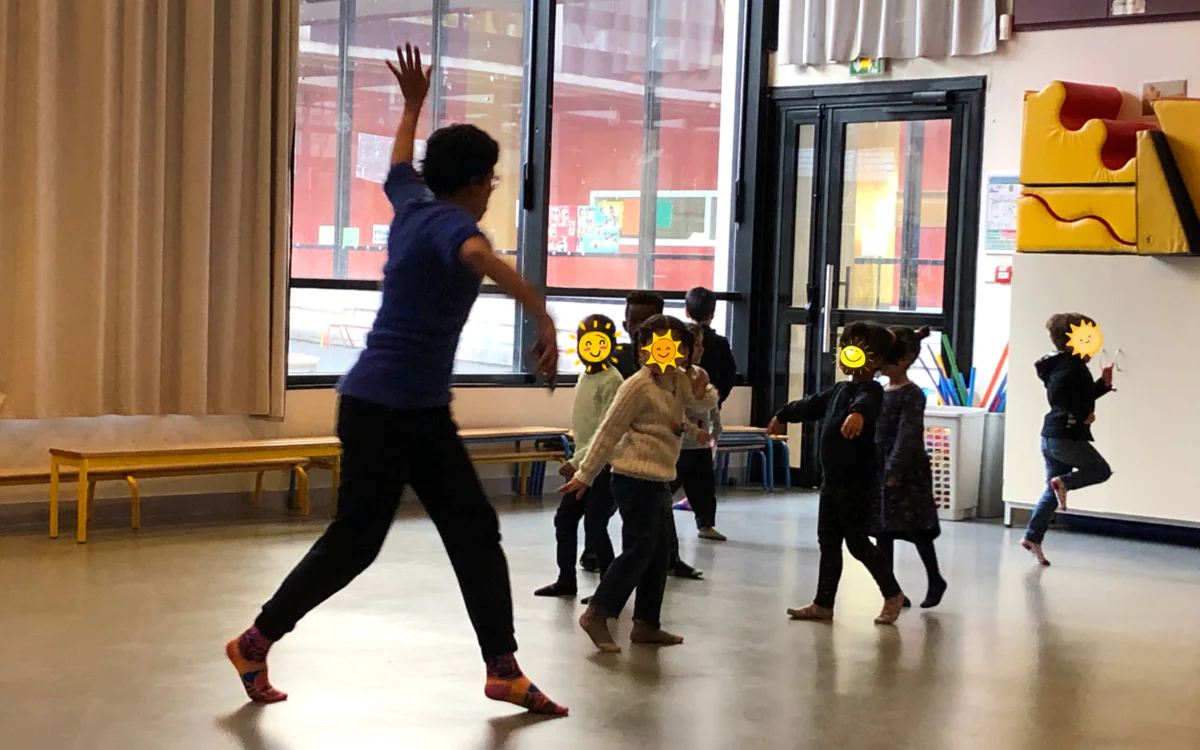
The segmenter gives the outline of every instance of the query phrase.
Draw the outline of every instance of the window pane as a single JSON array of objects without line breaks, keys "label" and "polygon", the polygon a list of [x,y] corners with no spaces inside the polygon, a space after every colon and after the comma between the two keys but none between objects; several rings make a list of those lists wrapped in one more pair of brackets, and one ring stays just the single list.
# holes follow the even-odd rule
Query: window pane
[{"label": "window pane", "polygon": [[[549,286],[683,290],[700,284],[721,292],[731,288],[729,245],[735,106],[738,3],[686,0],[659,0],[659,19],[647,19],[649,2],[598,4],[592,0],[559,0],[551,171],[548,282]],[[657,31],[648,57],[647,28]]]},{"label": "window pane", "polygon": [[846,127],[846,145],[842,216],[841,293],[837,304],[845,308],[941,312],[942,306],[947,215],[951,124],[949,120],[850,123]]},{"label": "window pane", "polygon": [[[381,293],[376,291],[360,291],[292,288],[290,301],[288,375],[342,375],[354,364],[365,344],[365,339],[380,305]],[[472,310],[459,342],[454,367],[455,374],[507,374],[518,372],[513,363],[515,303],[508,297],[481,295]]]},{"label": "window pane", "polygon": [[[556,323],[560,352],[559,371],[565,373],[579,373],[584,369],[573,354],[566,354],[566,350],[575,348],[575,341],[571,338],[580,322],[589,315],[596,314],[606,315],[613,320],[620,332],[618,343],[630,344],[630,338],[623,328],[625,302],[623,298],[608,299],[569,297],[552,297],[547,300],[547,307]],[[723,335],[728,335],[729,303],[718,300],[712,328]],[[683,300],[668,300],[664,307],[665,314],[674,316],[687,322]]]},{"label": "window pane", "polygon": [[293,277],[380,279],[392,209],[381,189],[388,170],[395,130],[404,104],[386,61],[395,57],[395,47],[409,41],[420,47],[425,64],[436,63],[434,78],[417,135],[417,160],[421,157],[424,141],[433,129],[456,122],[473,123],[500,141],[499,186],[492,196],[489,211],[481,223],[500,252],[516,265],[523,71],[524,2],[520,0],[479,0],[477,8],[468,0],[435,18],[434,0],[398,4],[391,0],[357,0],[355,19],[347,19],[347,70],[339,70],[339,2],[307,2],[302,6],[300,109],[298,116],[294,222]]}]

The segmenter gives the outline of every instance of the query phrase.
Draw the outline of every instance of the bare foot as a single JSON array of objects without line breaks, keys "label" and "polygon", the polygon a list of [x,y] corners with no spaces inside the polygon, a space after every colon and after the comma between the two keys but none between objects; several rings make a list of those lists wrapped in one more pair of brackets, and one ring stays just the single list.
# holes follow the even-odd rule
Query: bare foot
[{"label": "bare foot", "polygon": [[657,645],[678,645],[684,643],[684,638],[658,628],[654,628],[641,621],[635,621],[630,634],[630,639],[633,643]]},{"label": "bare foot", "polygon": [[590,606],[580,617],[578,623],[600,651],[608,653],[617,653],[622,649],[615,642],[607,624],[607,619],[594,611]]},{"label": "bare foot", "polygon": [[1021,546],[1032,554],[1042,566],[1047,567],[1051,564],[1045,556],[1041,544],[1031,542],[1027,539],[1022,539]]},{"label": "bare foot", "polygon": [[1056,477],[1049,480],[1049,487],[1054,493],[1058,503],[1058,507],[1060,511],[1064,511],[1068,510],[1067,499],[1068,489],[1061,478]]},{"label": "bare foot", "polygon": [[875,618],[874,623],[880,625],[889,625],[895,623],[902,611],[905,598],[903,593],[898,594],[885,599],[883,607],[879,616]]},{"label": "bare foot", "polygon": [[798,609],[792,608],[787,609],[787,613],[791,619],[798,620],[823,621],[832,621],[834,613],[833,609],[820,606],[814,603]]}]

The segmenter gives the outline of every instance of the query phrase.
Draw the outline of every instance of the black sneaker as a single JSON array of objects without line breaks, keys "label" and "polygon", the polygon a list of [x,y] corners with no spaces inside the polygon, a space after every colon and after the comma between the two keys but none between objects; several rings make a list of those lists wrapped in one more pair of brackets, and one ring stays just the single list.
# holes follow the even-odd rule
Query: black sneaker
[{"label": "black sneaker", "polygon": [[595,573],[600,571],[600,565],[595,555],[584,553],[581,557],[579,562],[581,569],[587,572]]},{"label": "black sneaker", "polygon": [[682,561],[678,561],[669,570],[670,574],[676,577],[694,580],[702,580],[704,576],[703,572],[693,567]]}]

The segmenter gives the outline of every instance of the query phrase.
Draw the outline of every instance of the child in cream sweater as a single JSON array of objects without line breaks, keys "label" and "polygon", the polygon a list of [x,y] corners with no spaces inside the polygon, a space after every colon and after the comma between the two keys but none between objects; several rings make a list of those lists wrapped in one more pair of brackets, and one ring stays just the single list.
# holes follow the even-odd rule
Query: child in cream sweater
[{"label": "child in cream sweater", "polygon": [[611,465],[611,490],[622,517],[622,552],[608,568],[579,624],[601,651],[618,651],[606,619],[617,617],[636,588],[632,642],[665,645],[679,644],[684,639],[661,629],[660,616],[674,533],[669,483],[674,480],[683,437],[686,432],[705,443],[709,435],[686,419],[685,410],[691,407],[715,406],[718,396],[701,369],[691,376],[683,371],[693,346],[693,336],[684,324],[674,317],[655,315],[641,326],[636,346],[643,366],[622,384],[578,471],[561,491],[586,493],[606,464]]}]

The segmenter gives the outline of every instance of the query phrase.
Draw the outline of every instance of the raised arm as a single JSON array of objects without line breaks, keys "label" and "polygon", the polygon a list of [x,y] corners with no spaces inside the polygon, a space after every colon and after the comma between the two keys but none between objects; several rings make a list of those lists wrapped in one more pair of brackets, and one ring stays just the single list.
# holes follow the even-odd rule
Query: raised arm
[{"label": "raised arm", "polygon": [[404,109],[397,130],[393,147],[391,163],[396,164],[404,162],[411,163],[414,157],[414,141],[420,112],[430,86],[431,68],[422,69],[420,51],[407,42],[403,49],[397,48],[398,62],[394,65],[390,60],[386,62],[399,84],[404,100]]},{"label": "raised arm", "polygon": [[460,249],[460,257],[465,264],[477,273],[493,280],[499,289],[512,297],[532,316],[538,321],[538,338],[533,349],[538,369],[551,384],[556,380],[558,359],[557,334],[554,322],[547,311],[543,295],[527,284],[524,279],[495,253],[489,240],[480,234],[465,240]]}]

